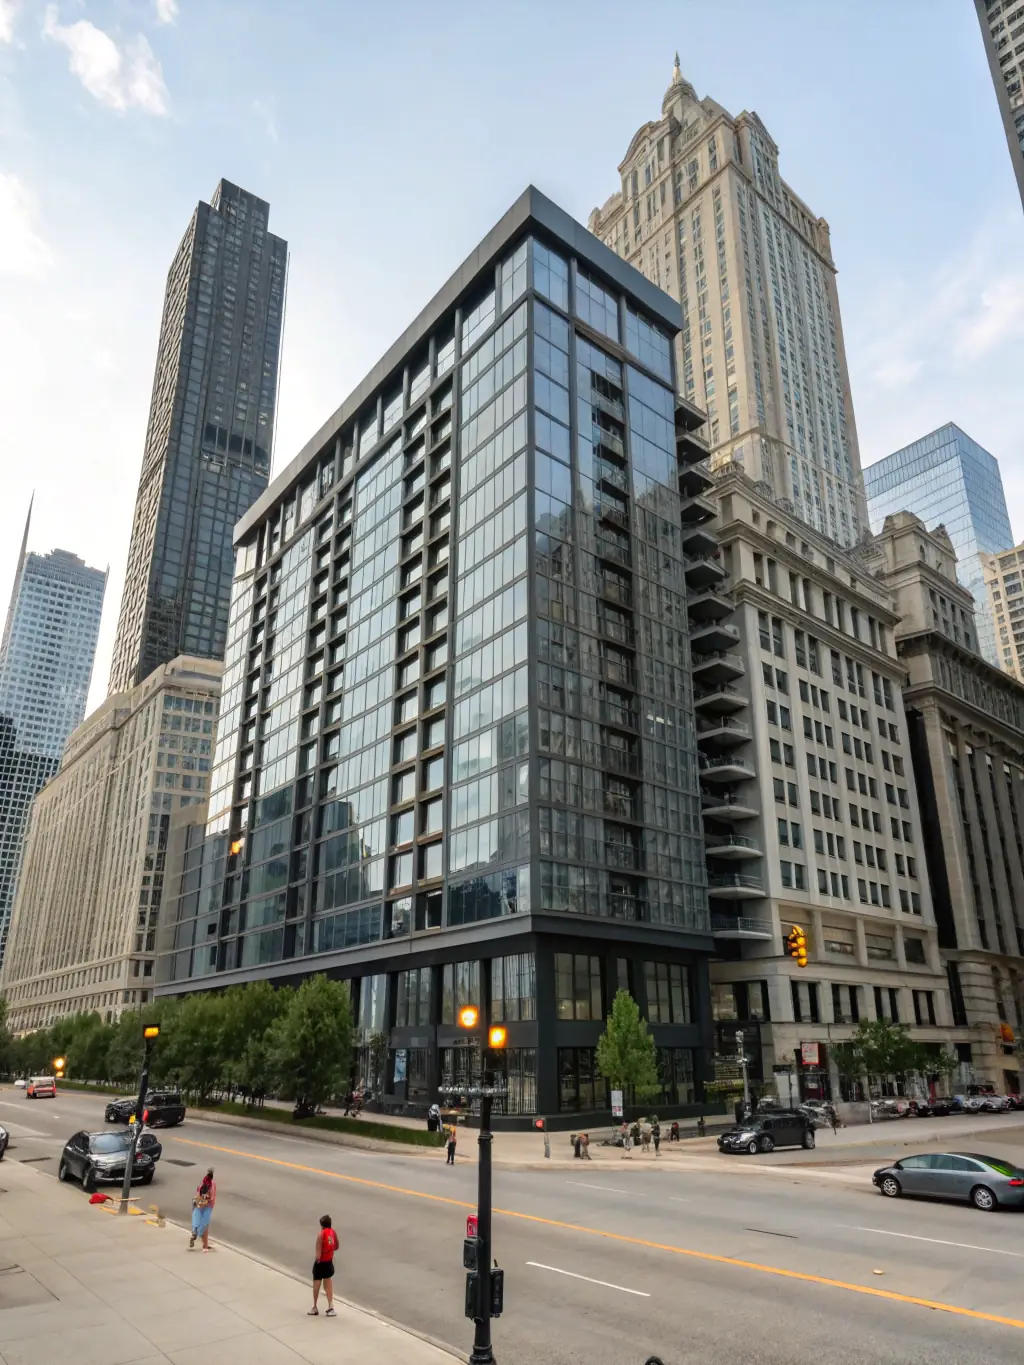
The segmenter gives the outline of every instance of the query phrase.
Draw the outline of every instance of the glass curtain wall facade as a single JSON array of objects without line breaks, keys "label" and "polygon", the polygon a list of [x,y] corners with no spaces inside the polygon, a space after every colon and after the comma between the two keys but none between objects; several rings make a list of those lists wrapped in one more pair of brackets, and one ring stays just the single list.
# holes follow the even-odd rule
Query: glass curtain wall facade
[{"label": "glass curtain wall facade", "polygon": [[995,628],[979,553],[990,554],[1011,549],[1014,543],[998,460],[954,424],[949,424],[865,469],[864,476],[872,531],[880,535],[886,516],[906,510],[915,513],[929,528],[944,524],[957,554],[957,578],[975,597],[976,641],[965,637],[962,642],[983,655],[989,662],[998,665]]},{"label": "glass curtain wall facade", "polygon": [[[180,898],[164,991],[266,975],[285,981],[322,969],[351,980],[359,1000],[371,988],[389,1050],[376,1084],[381,1102],[419,1106],[479,1067],[480,1038],[467,1038],[455,1024],[458,1003],[478,1003],[482,1018],[508,1021],[509,1111],[557,1110],[560,1092],[606,1107],[603,1086],[578,1080],[618,985],[626,982],[645,1008],[646,962],[676,967],[692,982],[693,1011],[655,1026],[660,1047],[689,1051],[666,1068],[670,1093],[694,1096],[676,1077],[705,1075],[709,940],[687,628],[672,351],[679,310],[540,195],[529,190],[364,384],[240,524],[225,670],[222,731],[214,770],[205,857],[213,882]],[[555,1000],[555,957],[578,948],[582,937],[597,968],[597,1007],[564,1023]],[[360,1063],[365,1083],[376,1065],[367,1031]]]}]

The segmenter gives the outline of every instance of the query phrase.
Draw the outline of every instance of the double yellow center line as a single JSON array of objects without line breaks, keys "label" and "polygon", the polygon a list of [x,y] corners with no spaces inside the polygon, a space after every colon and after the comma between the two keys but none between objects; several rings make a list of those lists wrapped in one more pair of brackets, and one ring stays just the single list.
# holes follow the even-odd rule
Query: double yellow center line
[{"label": "double yellow center line", "polygon": [[[917,1306],[958,1316],[1024,1330],[1024,1321],[951,1304],[793,1270],[673,1245],[512,1210],[494,1208],[494,1214],[644,1248],[806,1283],[810,1283],[871,1297]],[[174,1135],[175,1142],[292,1170],[414,1198],[474,1210],[475,1204],[465,1201],[280,1159],[218,1145],[188,1139]]]}]

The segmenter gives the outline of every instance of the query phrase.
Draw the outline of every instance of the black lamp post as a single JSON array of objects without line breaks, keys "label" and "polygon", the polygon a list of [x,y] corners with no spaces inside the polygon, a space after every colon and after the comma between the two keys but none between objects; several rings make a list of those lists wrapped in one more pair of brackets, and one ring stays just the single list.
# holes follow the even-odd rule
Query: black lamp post
[{"label": "black lamp post", "polygon": [[[505,1048],[507,1035],[504,1025],[492,1025],[489,1030],[480,1084],[468,1087],[468,1097],[480,1099],[480,1126],[478,1138],[478,1206],[475,1235],[468,1235],[464,1247],[464,1265],[467,1269],[465,1313],[474,1320],[474,1342],[469,1365],[496,1365],[491,1340],[491,1318],[500,1316],[503,1309],[503,1271],[492,1267],[492,1136],[490,1128],[493,1097],[507,1093],[503,1078],[496,1076],[490,1066],[490,1052]],[[459,1026],[472,1031],[479,1024],[480,1012],[476,1006],[464,1006],[458,1013]],[[458,1086],[442,1086],[442,1093],[457,1093]]]},{"label": "black lamp post", "polygon": [[118,1211],[119,1215],[127,1215],[129,1207],[131,1184],[138,1141],[143,1125],[143,1112],[147,1090],[152,1049],[160,1031],[157,1025],[144,1026],[144,1055],[140,1078],[138,1100],[129,1130],[129,1144],[121,1200]]}]

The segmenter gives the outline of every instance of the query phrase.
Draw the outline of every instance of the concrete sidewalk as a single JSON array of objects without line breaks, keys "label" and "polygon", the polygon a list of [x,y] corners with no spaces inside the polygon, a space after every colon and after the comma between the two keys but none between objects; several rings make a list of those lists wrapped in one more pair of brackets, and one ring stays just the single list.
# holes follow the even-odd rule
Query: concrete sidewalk
[{"label": "concrete sidewalk", "polygon": [[[326,1319],[322,1294],[320,1317],[310,1318],[311,1288],[290,1275],[220,1245],[208,1254],[188,1250],[188,1231],[170,1224],[160,1227],[142,1215],[120,1218],[90,1204],[77,1186],[66,1186],[8,1159],[0,1165],[0,1358],[4,1365],[49,1365],[67,1359],[78,1365],[205,1365],[212,1357],[258,1365],[332,1365],[340,1358],[369,1365],[450,1365],[462,1358],[336,1298],[337,1319]],[[151,1192],[139,1191],[143,1210]]]}]

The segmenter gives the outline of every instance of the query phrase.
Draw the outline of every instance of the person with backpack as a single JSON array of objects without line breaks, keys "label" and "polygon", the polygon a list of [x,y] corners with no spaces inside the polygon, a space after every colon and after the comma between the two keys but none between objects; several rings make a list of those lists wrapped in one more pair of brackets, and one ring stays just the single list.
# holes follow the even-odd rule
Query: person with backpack
[{"label": "person with backpack", "polygon": [[318,1302],[321,1285],[325,1288],[327,1303],[326,1316],[335,1317],[336,1313],[333,1304],[334,1253],[339,1248],[339,1239],[332,1227],[331,1215],[323,1215],[320,1219],[320,1230],[316,1238],[315,1257],[312,1273],[313,1281],[313,1305],[307,1315],[312,1316],[319,1315]]},{"label": "person with backpack", "polygon": [[189,1245],[190,1251],[194,1246],[197,1238],[201,1238],[204,1253],[209,1251],[209,1229],[216,1198],[216,1187],[213,1168],[209,1168],[200,1183],[193,1198],[191,1235]]}]

